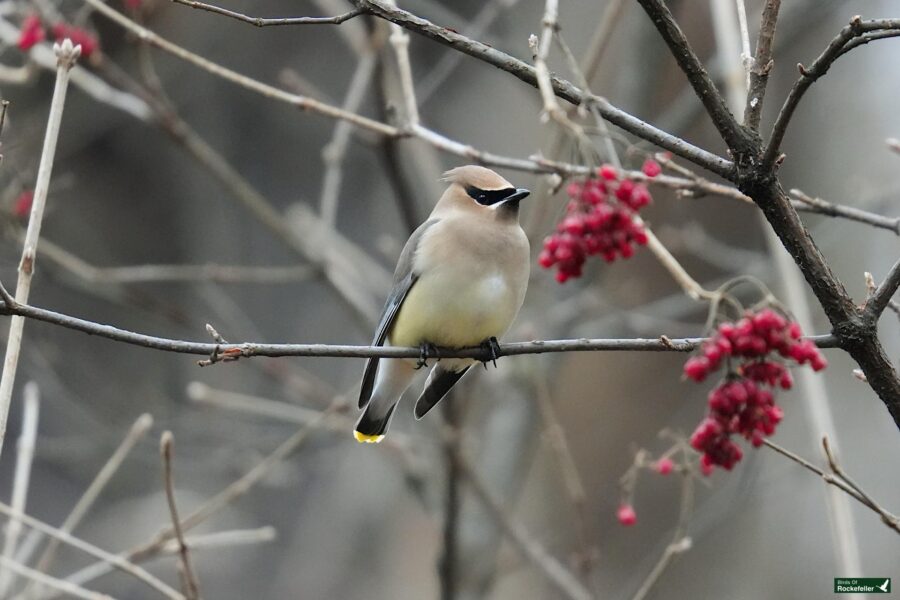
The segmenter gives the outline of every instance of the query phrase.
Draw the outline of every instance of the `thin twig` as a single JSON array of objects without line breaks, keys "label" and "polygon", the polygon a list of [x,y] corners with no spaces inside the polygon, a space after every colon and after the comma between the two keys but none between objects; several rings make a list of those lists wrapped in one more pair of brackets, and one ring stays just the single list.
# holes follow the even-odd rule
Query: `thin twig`
[{"label": "thin twig", "polygon": [[[11,504],[12,510],[23,514],[26,509],[27,498],[38,429],[38,421],[40,400],[38,388],[36,382],[28,382],[24,388],[24,406],[21,432],[17,446],[17,457],[12,491]],[[16,553],[18,540],[22,530],[22,523],[18,521],[10,521],[6,528],[2,554],[4,559],[11,561]],[[14,584],[14,572],[10,569],[2,568],[0,572],[0,597],[6,597],[7,593]]]},{"label": "thin twig", "polygon": [[565,568],[558,560],[548,553],[546,549],[516,522],[510,516],[508,507],[502,505],[490,492],[470,463],[464,457],[460,457],[460,470],[481,503],[488,511],[504,533],[524,558],[528,559],[557,589],[563,595],[571,600],[591,600],[593,596],[570,571]]},{"label": "thin twig", "polygon": [[90,555],[101,560],[110,570],[118,569],[133,576],[172,600],[186,600],[183,595],[142,568],[126,558],[113,554],[51,526],[28,515],[15,511],[5,503],[0,502],[0,513],[14,520],[20,521],[26,525]]},{"label": "thin twig", "polygon": [[[199,525],[241,497],[262,481],[271,470],[303,446],[324,420],[345,405],[344,400],[339,398],[332,403],[320,416],[318,420],[300,428],[260,462],[180,521],[181,528],[186,531]],[[138,563],[158,555],[174,537],[174,531],[171,525],[160,530],[149,540],[118,556],[117,558]],[[112,570],[108,560],[90,565],[67,577],[67,581],[84,584],[108,573]]]},{"label": "thin twig", "polygon": [[[71,41],[67,39],[54,46],[58,61],[56,78],[33,198],[18,275],[15,297],[17,302],[24,304],[28,302],[35,259],[46,202],[68,85],[70,71],[80,54],[81,46],[73,46]],[[11,399],[18,365],[24,325],[24,319],[14,317],[10,324],[6,352],[0,382],[0,454],[2,451]]]},{"label": "thin twig", "polygon": [[892,231],[900,236],[900,217],[888,217],[876,214],[853,207],[830,203],[817,197],[812,197],[798,189],[790,189],[790,195],[796,200],[794,206],[799,210],[808,210],[817,214],[834,217],[839,217],[864,223],[875,227],[882,228]]},{"label": "thin twig", "polygon": [[668,46],[678,65],[684,73],[726,144],[736,154],[741,154],[749,150],[749,141],[748,134],[744,132],[731,113],[724,99],[688,42],[669,9],[663,0],[638,0]]},{"label": "thin twig", "polygon": [[19,575],[73,597],[80,598],[87,600],[114,600],[111,596],[87,590],[75,584],[48,575],[2,556],[0,556],[0,566],[14,572]]},{"label": "thin twig", "polygon": [[900,286],[900,259],[898,259],[890,270],[888,274],[867,300],[866,307],[866,313],[869,318],[876,320],[883,312]]},{"label": "thin twig", "polygon": [[[7,303],[2,310],[8,314],[19,315],[123,343],[169,352],[207,356],[214,355],[220,360],[225,357],[248,357],[255,356],[278,357],[291,356],[409,358],[421,358],[421,349],[385,346],[365,346],[310,344],[267,344],[250,342],[225,344],[196,342],[149,336],[31,306],[17,304],[0,284],[0,295]],[[540,340],[502,344],[497,351],[496,357],[557,352],[608,351],[660,351],[691,352],[704,342],[706,338],[678,338],[664,342],[659,339],[636,338],[632,339],[596,339]],[[490,360],[491,351],[481,347],[457,349],[438,348],[435,358],[473,358],[479,360]],[[831,334],[810,337],[822,348],[833,347],[837,340]]]},{"label": "thin twig", "polygon": [[770,72],[772,64],[773,47],[777,20],[782,0],[766,0],[761,19],[761,23],[756,46],[756,54],[749,72],[749,80],[745,111],[744,112],[744,125],[755,131],[759,129],[760,120]]},{"label": "thin twig", "polygon": [[900,519],[883,509],[866,495],[861,494],[859,490],[852,486],[836,471],[828,473],[804,458],[798,455],[769,439],[764,439],[764,444],[772,449],[822,478],[828,484],[834,486],[881,516],[886,525],[900,533]]},{"label": "thin twig", "polygon": [[832,40],[826,48],[813,62],[808,68],[798,64],[800,76],[791,89],[777,117],[770,134],[768,143],[763,154],[762,165],[763,169],[770,169],[775,163],[781,148],[782,142],[794,112],[806,92],[812,84],[826,73],[834,62],[846,52],[848,44],[855,38],[871,32],[900,29],[900,19],[884,19],[868,21],[863,21],[856,15]]},{"label": "thin twig", "polygon": [[175,3],[207,11],[225,16],[260,27],[289,25],[326,24],[333,24],[337,25],[366,13],[358,8],[333,17],[305,17],[283,18],[265,18],[249,16],[241,13],[195,0],[173,0]]},{"label": "thin twig", "polygon": [[179,574],[182,581],[182,589],[187,600],[197,600],[199,596],[199,585],[192,564],[190,552],[183,533],[175,499],[173,475],[173,450],[174,440],[171,431],[164,431],[160,440],[160,452],[163,464],[163,480],[165,493],[172,523],[172,529],[174,533],[174,539],[177,543],[179,558]]},{"label": "thin twig", "polygon": [[[63,522],[59,529],[63,532],[70,533],[79,525],[98,497],[134,447],[152,427],[153,419],[150,414],[144,413],[136,420],[125,437],[91,482]],[[36,563],[37,570],[43,572],[50,572],[60,540],[53,537]],[[26,589],[25,597],[41,597],[40,588],[34,590]]]}]

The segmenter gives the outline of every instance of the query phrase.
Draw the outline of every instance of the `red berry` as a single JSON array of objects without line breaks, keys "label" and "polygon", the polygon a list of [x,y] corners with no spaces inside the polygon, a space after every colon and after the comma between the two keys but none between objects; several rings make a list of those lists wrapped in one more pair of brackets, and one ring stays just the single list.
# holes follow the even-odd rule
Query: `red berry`
[{"label": "red berry", "polygon": [[684,371],[685,376],[697,382],[703,381],[709,373],[710,367],[709,360],[704,357],[694,357],[685,362]]},{"label": "red berry", "polygon": [[40,19],[37,15],[30,15],[23,20],[20,30],[20,34],[17,44],[20,50],[26,51],[45,39],[46,35]]},{"label": "red berry", "polygon": [[605,180],[610,181],[614,181],[618,179],[618,174],[616,169],[611,165],[606,164],[601,166],[598,170],[598,175]]},{"label": "red berry", "polygon": [[674,468],[674,463],[669,457],[665,457],[660,459],[655,463],[654,467],[657,472],[662,475],[667,475],[671,473]]},{"label": "red berry", "polygon": [[649,177],[653,178],[660,174],[662,170],[658,162],[648,157],[643,164],[642,168],[642,172]]},{"label": "red berry", "polygon": [[637,521],[636,512],[632,506],[628,504],[621,504],[617,511],[617,518],[620,523],[625,526],[633,526]]},{"label": "red berry", "polygon": [[15,200],[13,206],[13,212],[14,216],[20,219],[26,219],[30,214],[33,202],[34,194],[33,190],[23,190]]}]

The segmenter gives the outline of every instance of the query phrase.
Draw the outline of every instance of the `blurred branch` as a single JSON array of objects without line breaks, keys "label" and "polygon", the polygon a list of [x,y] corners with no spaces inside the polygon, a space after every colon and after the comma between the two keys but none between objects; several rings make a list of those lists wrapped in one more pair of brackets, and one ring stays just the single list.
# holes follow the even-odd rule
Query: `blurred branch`
[{"label": "blurred branch", "polygon": [[96,283],[124,284],[178,282],[200,282],[274,284],[293,283],[309,279],[315,272],[314,267],[304,265],[298,266],[261,266],[205,264],[189,265],[167,264],[147,264],[113,267],[101,267],[91,264],[51,241],[45,239],[39,248],[38,256],[54,263],[87,282]]},{"label": "blurred branch", "polygon": [[[276,466],[295,452],[306,443],[322,422],[346,404],[339,398],[320,414],[318,420],[303,426],[251,469],[185,517],[180,520],[180,527],[186,531],[199,525],[247,493],[261,481]],[[166,548],[174,537],[174,530],[171,525],[160,530],[149,540],[116,557],[121,560],[137,563],[156,556]],[[67,581],[84,584],[108,573],[112,570],[109,561],[104,561],[90,565],[67,577]]]},{"label": "blurred branch", "polygon": [[170,431],[164,431],[160,440],[160,452],[163,464],[163,483],[174,534],[174,539],[177,544],[179,559],[179,573],[185,597],[189,600],[197,600],[199,596],[199,587],[192,563],[190,552],[185,540],[177,508],[174,491],[174,484],[172,470],[174,437]]},{"label": "blurred branch", "polygon": [[[28,382],[24,389],[24,407],[21,431],[17,446],[17,457],[11,499],[11,509],[18,513],[25,513],[30,479],[38,429],[38,420],[40,401],[38,388],[36,382]],[[18,541],[22,531],[22,522],[14,520],[7,524],[2,552],[2,557],[7,561],[11,561],[16,552]],[[13,585],[15,580],[14,573],[11,569],[0,568],[0,597],[4,597]]]},{"label": "blurred branch", "polygon": [[111,596],[87,590],[75,584],[48,575],[2,556],[0,556],[0,566],[13,572],[36,583],[50,587],[60,592],[70,596],[87,600],[114,600]]},{"label": "blurred branch", "polygon": [[[837,35],[808,68],[798,63],[800,77],[794,84],[787,97],[773,126],[768,143],[763,154],[762,168],[768,170],[775,164],[790,121],[801,99],[812,84],[826,73],[838,58],[851,49],[874,39],[882,39],[881,37],[865,38],[866,34],[887,30],[891,33],[889,37],[900,34],[900,19],[883,19],[864,21],[856,15]],[[856,41],[860,38],[865,41]]]},{"label": "blurred branch", "polygon": [[594,597],[573,575],[518,523],[512,520],[508,506],[504,506],[490,493],[485,484],[466,459],[460,455],[459,465],[460,472],[464,475],[472,490],[519,552],[526,558],[551,582],[563,596],[572,600],[590,600]]},{"label": "blurred branch", "polygon": [[[68,38],[60,44],[53,45],[57,60],[56,78],[33,196],[32,204],[21,257],[15,294],[17,303],[27,303],[29,296],[37,249],[59,134],[70,72],[81,53],[80,46],[74,46]],[[21,347],[24,325],[24,319],[14,317],[11,321],[8,334],[7,345],[0,382],[0,454],[2,449]]]},{"label": "blurred branch", "polygon": [[26,525],[94,557],[99,559],[111,569],[118,569],[133,576],[172,600],[186,600],[184,596],[139,566],[124,558],[110,553],[91,544],[53,527],[26,514],[15,511],[9,506],[4,503],[0,502],[0,513],[13,520],[20,521]]},{"label": "blurred branch", "polygon": [[[17,303],[0,284],[0,294],[6,303],[1,310],[5,313],[34,319],[123,343],[170,352],[211,356],[210,363],[254,356],[278,357],[292,356],[411,358],[421,358],[423,349],[385,346],[365,346],[310,344],[212,343],[205,343],[163,338],[141,334],[43,309]],[[504,343],[497,351],[497,357],[527,354],[590,351],[660,351],[691,352],[703,342],[706,338],[691,338],[671,339],[663,335],[656,339],[602,339],[536,340],[528,342]],[[491,349],[479,347],[457,349],[437,348],[434,354],[428,353],[428,358],[471,358],[485,362],[491,360]],[[837,340],[831,335],[811,337],[820,347],[833,347]]]},{"label": "blurred branch", "polygon": [[882,507],[852,481],[838,464],[832,453],[826,437],[822,440],[831,471],[829,474],[809,461],[768,439],[764,439],[764,444],[780,454],[819,476],[828,484],[840,489],[863,505],[877,513],[888,527],[900,534],[900,518],[892,514]]},{"label": "blurred branch", "polygon": [[[146,434],[152,426],[154,418],[148,413],[144,413],[136,420],[123,440],[100,470],[79,499],[60,527],[60,531],[69,534],[76,528],[93,505],[100,494],[134,447]],[[43,572],[49,572],[61,540],[53,537],[36,563],[37,570]],[[40,591],[26,588],[25,597],[40,597]]]},{"label": "blurred branch", "polygon": [[195,0],[172,0],[176,3],[222,15],[228,17],[260,27],[288,25],[323,24],[333,24],[338,25],[346,21],[366,13],[358,8],[333,17],[306,17],[284,18],[265,18],[248,16],[241,13]]}]

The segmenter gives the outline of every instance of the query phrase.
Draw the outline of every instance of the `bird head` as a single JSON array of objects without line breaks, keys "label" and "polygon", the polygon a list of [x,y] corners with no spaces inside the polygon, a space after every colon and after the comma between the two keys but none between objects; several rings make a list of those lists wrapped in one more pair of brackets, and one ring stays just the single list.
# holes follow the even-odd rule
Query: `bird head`
[{"label": "bird head", "polygon": [[447,210],[464,210],[477,212],[503,220],[510,219],[517,220],[519,202],[530,194],[529,190],[515,187],[504,178],[492,170],[481,166],[467,165],[448,170],[443,177],[443,181],[451,183],[436,207],[435,212]]}]

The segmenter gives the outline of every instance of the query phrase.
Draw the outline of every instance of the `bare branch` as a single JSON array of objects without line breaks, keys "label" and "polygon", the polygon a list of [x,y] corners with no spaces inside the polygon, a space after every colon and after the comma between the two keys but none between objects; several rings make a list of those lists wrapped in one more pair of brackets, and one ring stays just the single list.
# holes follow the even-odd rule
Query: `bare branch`
[{"label": "bare branch", "polygon": [[[17,303],[27,304],[30,291],[35,259],[43,218],[69,80],[69,74],[81,51],[80,46],[73,46],[68,37],[60,44],[53,45],[57,58],[56,78],[35,186],[31,210],[24,242],[15,295]],[[20,318],[13,318],[9,329],[6,352],[0,382],[0,454],[2,450],[23,335],[24,320]],[[7,294],[4,298],[8,303]]]},{"label": "bare branch", "polygon": [[[401,9],[390,6],[381,0],[353,0],[358,7],[367,9],[377,17],[387,20],[496,67],[537,88],[537,76],[534,67],[497,49],[466,37],[448,28],[439,26],[429,21]],[[556,77],[551,77],[551,83],[556,95],[574,104],[580,104],[588,100],[594,103],[607,121],[641,138],[651,142],[715,173],[727,177],[731,174],[732,163],[707,151],[692,145],[682,139],[662,131],[617,108],[601,97],[590,97],[570,82]]]},{"label": "bare branch", "polygon": [[172,600],[186,600],[184,596],[139,566],[124,558],[110,553],[34,518],[28,515],[15,511],[9,506],[4,503],[0,502],[0,513],[14,520],[20,521],[30,527],[36,529],[69,545],[101,560],[112,568],[118,569],[135,577]]},{"label": "bare branch", "polygon": [[887,276],[867,300],[866,307],[866,313],[870,318],[877,319],[882,313],[888,305],[900,285],[900,259],[897,260],[889,272]]},{"label": "bare branch", "polygon": [[[134,447],[152,427],[153,419],[150,414],[144,413],[136,420],[123,440],[100,470],[79,499],[59,528],[61,532],[70,533],[76,528],[93,505],[99,495]],[[56,552],[60,543],[60,539],[52,538],[36,564],[37,571],[49,572],[54,560]],[[35,590],[34,595],[40,597],[40,592]],[[33,590],[26,590],[26,597]]]},{"label": "bare branch", "polygon": [[115,600],[110,596],[87,590],[75,584],[48,575],[2,556],[0,556],[0,566],[35,582],[55,589],[70,596],[87,600]]},{"label": "bare branch", "polygon": [[841,56],[854,47],[882,37],[871,37],[864,42],[851,45],[855,38],[863,37],[874,32],[890,31],[893,35],[884,36],[889,37],[900,34],[900,19],[884,19],[864,21],[858,15],[851,20],[850,24],[844,27],[821,54],[814,60],[809,68],[799,64],[800,77],[794,84],[787,97],[776,120],[763,155],[762,164],[763,169],[770,169],[775,163],[792,116],[804,94],[815,81],[827,73],[832,64]]},{"label": "bare branch", "polygon": [[197,600],[199,596],[199,587],[192,563],[189,549],[185,540],[175,500],[172,470],[174,437],[170,431],[164,431],[160,440],[160,452],[163,463],[163,479],[166,498],[171,518],[175,541],[177,542],[179,558],[179,572],[185,597],[189,600]]},{"label": "bare branch", "polygon": [[[841,490],[860,503],[878,513],[886,525],[900,533],[900,519],[889,513],[855,487],[848,483],[842,471],[837,465],[830,453],[830,449],[826,450],[827,455],[832,465],[832,473],[828,473],[804,458],[790,451],[769,439],[764,439],[763,443],[770,448],[819,476],[828,484]],[[823,438],[823,444],[827,444],[827,438]]]},{"label": "bare branch", "polygon": [[744,125],[755,131],[758,131],[770,71],[772,67],[772,52],[778,15],[782,0],[766,0],[762,15],[760,28],[756,46],[756,53],[750,71],[750,76],[744,118]]},{"label": "bare branch", "polygon": [[735,155],[747,153],[751,148],[751,140],[729,110],[724,98],[715,85],[692,48],[663,0],[638,0],[668,46],[673,56],[689,81],[723,139]]},{"label": "bare branch", "polygon": [[177,4],[181,4],[193,8],[207,11],[218,14],[259,27],[288,25],[329,24],[337,25],[366,13],[358,8],[333,17],[304,17],[282,18],[268,18],[254,17],[195,0],[172,0]]},{"label": "bare branch", "polygon": [[[21,432],[17,446],[17,457],[11,499],[11,509],[19,513],[25,512],[37,435],[40,400],[37,384],[33,381],[27,383],[24,389],[25,398]],[[22,530],[22,522],[13,520],[6,527],[2,555],[4,559],[11,561],[16,553],[18,539]],[[14,571],[3,568],[0,572],[0,597],[4,597],[13,585],[15,580]]]},{"label": "bare branch", "polygon": [[545,548],[517,523],[511,519],[507,508],[494,498],[472,466],[464,457],[460,457],[459,468],[480,501],[520,553],[526,558],[569,600],[590,600],[594,596],[560,562],[547,552]]},{"label": "bare branch", "polygon": [[797,189],[790,189],[790,195],[795,199],[794,206],[798,211],[805,211],[832,217],[838,217],[863,223],[892,231],[900,236],[900,217],[887,217],[853,207],[831,203],[816,197],[812,197]]},{"label": "bare branch", "polygon": [[[253,342],[225,344],[196,342],[149,336],[27,305],[17,304],[5,307],[5,313],[34,319],[119,342],[169,352],[198,355],[216,356],[218,361],[226,357],[240,358],[256,356],[275,357],[291,356],[410,358],[420,358],[422,350],[417,348],[312,344],[266,344]],[[601,339],[537,340],[528,342],[504,343],[497,352],[498,357],[506,356],[560,352],[604,351],[662,351],[691,352],[703,342],[706,338],[683,338],[679,339]],[[428,358],[470,358],[489,362],[492,351],[479,346],[459,349],[438,348],[436,354]],[[820,347],[832,347],[837,341],[831,334],[811,337]]]}]

